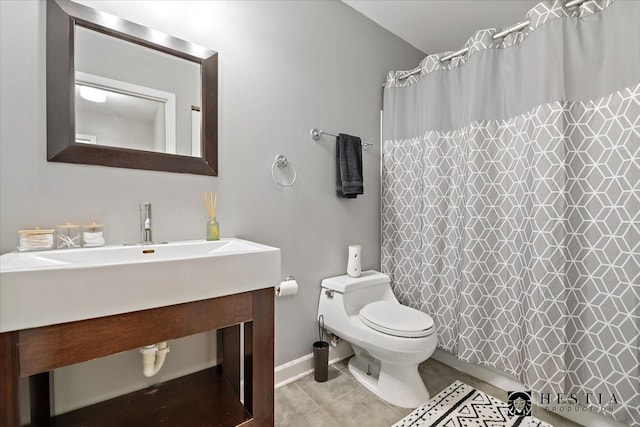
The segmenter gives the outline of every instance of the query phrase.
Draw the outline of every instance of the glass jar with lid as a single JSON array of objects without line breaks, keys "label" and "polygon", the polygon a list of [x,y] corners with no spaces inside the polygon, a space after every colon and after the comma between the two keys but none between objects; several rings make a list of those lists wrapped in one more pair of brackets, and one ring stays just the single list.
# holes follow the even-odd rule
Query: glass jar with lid
[{"label": "glass jar with lid", "polygon": [[41,229],[37,227],[34,229],[24,229],[18,231],[19,245],[17,249],[20,251],[47,250],[52,249],[54,245],[54,229]]},{"label": "glass jar with lid", "polygon": [[81,229],[80,225],[68,223],[64,225],[60,225],[56,226],[56,248],[59,249],[77,248],[81,247]]},{"label": "glass jar with lid", "polygon": [[82,243],[83,247],[96,247],[105,245],[104,224],[98,224],[94,223],[87,225],[82,226]]}]

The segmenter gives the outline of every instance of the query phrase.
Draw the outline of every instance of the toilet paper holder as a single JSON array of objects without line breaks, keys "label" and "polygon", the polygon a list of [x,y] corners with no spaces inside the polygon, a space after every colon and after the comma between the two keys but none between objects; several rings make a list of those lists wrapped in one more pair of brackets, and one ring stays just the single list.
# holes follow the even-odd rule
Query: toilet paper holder
[{"label": "toilet paper holder", "polygon": [[[283,281],[278,284],[277,283],[274,287],[275,295],[278,296],[283,296],[290,295],[294,294],[298,292],[298,286],[295,277],[291,275],[288,275]],[[281,290],[281,286],[287,282],[291,282],[289,281],[294,281],[294,285],[293,289]],[[291,286],[289,285],[285,285],[285,288]]]}]

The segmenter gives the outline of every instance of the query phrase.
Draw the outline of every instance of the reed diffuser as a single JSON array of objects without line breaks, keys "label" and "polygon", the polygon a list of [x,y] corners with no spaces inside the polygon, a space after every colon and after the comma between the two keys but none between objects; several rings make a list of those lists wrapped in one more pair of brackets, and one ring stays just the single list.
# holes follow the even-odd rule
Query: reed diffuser
[{"label": "reed diffuser", "polygon": [[201,197],[207,211],[209,218],[207,225],[207,240],[210,241],[220,240],[220,236],[219,225],[216,218],[215,213],[217,201],[217,193],[213,194],[210,192],[205,192]]}]

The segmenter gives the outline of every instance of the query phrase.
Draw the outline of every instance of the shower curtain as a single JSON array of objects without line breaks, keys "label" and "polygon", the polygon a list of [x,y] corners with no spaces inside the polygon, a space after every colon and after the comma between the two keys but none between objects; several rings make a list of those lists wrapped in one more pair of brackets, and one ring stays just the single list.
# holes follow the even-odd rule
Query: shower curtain
[{"label": "shower curtain", "polygon": [[640,25],[640,1],[590,0],[575,8],[565,8],[561,1],[543,1],[528,12],[529,26],[502,39],[493,40],[494,29],[480,31],[467,42],[468,52],[449,61],[439,61],[450,52],[428,56],[421,62],[419,72],[405,79],[406,72],[390,72],[384,91],[382,183],[382,270],[392,276],[394,291],[402,302],[432,315],[437,326],[440,347],[465,361],[492,367],[512,374],[538,394],[538,403],[582,403],[630,425],[640,425]]}]

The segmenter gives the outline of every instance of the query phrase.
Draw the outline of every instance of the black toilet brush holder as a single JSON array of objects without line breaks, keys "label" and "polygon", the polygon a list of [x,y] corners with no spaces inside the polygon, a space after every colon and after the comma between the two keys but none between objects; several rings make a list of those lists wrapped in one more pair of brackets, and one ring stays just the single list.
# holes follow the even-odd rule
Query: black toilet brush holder
[{"label": "black toilet brush holder", "polygon": [[328,365],[329,347],[329,343],[324,340],[324,320],[323,315],[320,315],[318,320],[319,334],[319,340],[313,343],[314,376],[315,382],[324,382],[328,380]]}]

